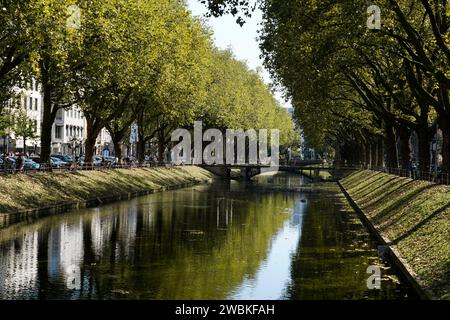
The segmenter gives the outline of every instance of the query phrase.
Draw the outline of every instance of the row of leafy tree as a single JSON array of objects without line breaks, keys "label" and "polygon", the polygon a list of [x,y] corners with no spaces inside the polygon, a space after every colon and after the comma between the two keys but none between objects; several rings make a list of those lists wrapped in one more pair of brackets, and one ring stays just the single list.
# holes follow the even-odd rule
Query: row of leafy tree
[{"label": "row of leafy tree", "polygon": [[[374,2],[358,0],[264,0],[248,1],[226,0],[203,0],[215,16],[228,12],[238,15],[238,22],[242,23],[246,15],[250,15],[255,4],[260,6],[265,17],[260,39],[266,65],[278,81],[287,88],[287,95],[293,100],[296,116],[309,143],[316,147],[332,146],[342,158],[352,162],[363,162],[381,166],[386,155],[386,165],[390,167],[406,166],[410,159],[411,152],[409,143],[412,131],[417,134],[419,150],[419,166],[426,172],[430,166],[430,144],[438,128],[443,132],[443,170],[450,173],[450,102],[449,97],[450,75],[450,2],[443,0],[382,0],[375,2],[381,10],[381,30],[372,30],[367,27],[367,9]],[[397,153],[397,141],[402,145]]]},{"label": "row of leafy tree", "polygon": [[[51,150],[51,129],[58,111],[76,104],[83,111],[87,125],[87,136],[85,144],[85,161],[89,162],[92,158],[96,139],[102,128],[107,128],[113,140],[117,158],[121,158],[121,143],[129,133],[130,124],[138,124],[138,156],[143,160],[146,143],[157,140],[160,157],[170,142],[171,132],[178,127],[192,128],[195,120],[202,120],[206,126],[222,129],[229,128],[279,128],[281,143],[287,145],[295,141],[297,135],[288,112],[280,106],[257,72],[248,69],[245,63],[236,60],[231,52],[218,50],[213,46],[211,34],[203,24],[188,11],[184,1],[172,0],[4,0],[0,12],[0,101],[9,101],[14,95],[14,88],[30,77],[37,79],[42,86],[43,102],[43,117],[41,125],[41,161],[48,162]],[[7,111],[4,107],[0,114],[5,119]]]}]

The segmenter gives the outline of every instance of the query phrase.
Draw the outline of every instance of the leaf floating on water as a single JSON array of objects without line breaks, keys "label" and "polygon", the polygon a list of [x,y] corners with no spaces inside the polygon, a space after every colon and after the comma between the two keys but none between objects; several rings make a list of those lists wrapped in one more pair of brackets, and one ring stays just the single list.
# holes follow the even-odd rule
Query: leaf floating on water
[{"label": "leaf floating on water", "polygon": [[200,230],[184,230],[186,231],[183,231],[189,235],[204,235],[205,232]]},{"label": "leaf floating on water", "polygon": [[392,275],[387,275],[381,278],[383,279],[380,280],[389,281],[390,281],[396,284],[400,284],[400,282],[399,280],[396,276]]},{"label": "leaf floating on water", "polygon": [[130,292],[128,291],[123,290],[119,289],[117,290],[112,290],[111,293],[114,293],[124,295],[130,294]]}]

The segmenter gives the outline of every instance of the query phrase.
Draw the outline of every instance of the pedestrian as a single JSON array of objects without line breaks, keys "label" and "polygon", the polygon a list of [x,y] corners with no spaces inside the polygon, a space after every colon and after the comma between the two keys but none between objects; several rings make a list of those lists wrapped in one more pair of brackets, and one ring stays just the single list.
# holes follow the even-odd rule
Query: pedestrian
[{"label": "pedestrian", "polygon": [[410,160],[407,165],[406,168],[407,172],[409,177],[412,178],[412,161]]}]

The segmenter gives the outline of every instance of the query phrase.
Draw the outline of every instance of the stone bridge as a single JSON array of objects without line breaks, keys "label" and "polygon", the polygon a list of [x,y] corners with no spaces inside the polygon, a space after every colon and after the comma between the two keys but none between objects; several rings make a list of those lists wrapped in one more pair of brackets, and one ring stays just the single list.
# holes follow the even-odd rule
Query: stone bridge
[{"label": "stone bridge", "polygon": [[299,161],[280,161],[279,166],[277,167],[273,167],[266,165],[245,164],[225,165],[201,165],[199,166],[219,176],[226,178],[239,180],[244,179],[248,180],[264,172],[275,172],[280,171],[296,173],[302,174],[301,173],[306,170],[317,173],[321,170],[332,170],[335,168],[330,165],[326,165],[320,160],[304,161],[297,160]]}]

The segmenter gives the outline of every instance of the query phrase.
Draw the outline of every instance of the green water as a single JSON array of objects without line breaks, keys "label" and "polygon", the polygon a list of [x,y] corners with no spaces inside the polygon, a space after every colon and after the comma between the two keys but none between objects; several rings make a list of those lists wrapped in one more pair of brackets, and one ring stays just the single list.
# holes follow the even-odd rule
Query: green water
[{"label": "green water", "polygon": [[[75,211],[62,215],[39,219],[34,222],[16,224],[0,230],[0,299],[403,299],[408,298],[408,290],[378,257],[376,247],[355,215],[348,207],[334,184],[319,190],[311,187],[297,175],[282,174],[274,177],[258,177],[254,183],[220,182],[214,184],[160,193],[90,209]],[[381,290],[368,290],[366,269],[370,265],[379,265],[383,268]]]}]

